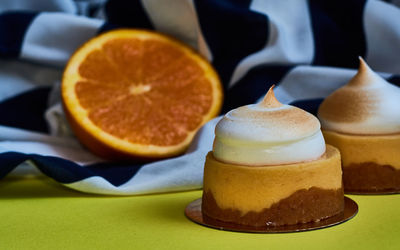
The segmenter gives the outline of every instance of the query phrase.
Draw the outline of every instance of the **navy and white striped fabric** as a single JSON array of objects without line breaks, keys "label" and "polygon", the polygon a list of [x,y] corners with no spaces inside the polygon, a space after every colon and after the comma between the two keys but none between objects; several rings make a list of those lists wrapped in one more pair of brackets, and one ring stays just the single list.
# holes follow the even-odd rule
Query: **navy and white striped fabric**
[{"label": "navy and white striped fabric", "polygon": [[275,94],[281,102],[294,104],[315,114],[322,99],[350,79],[355,73],[358,66],[358,56],[362,56],[372,68],[394,84],[400,86],[400,14],[399,1],[355,0],[338,1],[298,0],[177,0],[171,1],[149,0],[134,1],[112,0],[39,0],[1,0],[0,5],[0,178],[10,174],[27,176],[40,172],[71,188],[85,192],[103,194],[129,195],[184,190],[201,188],[205,155],[211,149],[214,127],[218,119],[214,119],[201,129],[188,151],[180,157],[143,164],[139,163],[121,164],[103,161],[80,146],[69,129],[60,104],[59,86],[63,68],[71,54],[84,42],[100,33],[111,29],[123,27],[152,29],[174,36],[197,50],[215,66],[224,84],[225,96],[223,112],[242,105],[256,102],[272,84],[277,84]]}]

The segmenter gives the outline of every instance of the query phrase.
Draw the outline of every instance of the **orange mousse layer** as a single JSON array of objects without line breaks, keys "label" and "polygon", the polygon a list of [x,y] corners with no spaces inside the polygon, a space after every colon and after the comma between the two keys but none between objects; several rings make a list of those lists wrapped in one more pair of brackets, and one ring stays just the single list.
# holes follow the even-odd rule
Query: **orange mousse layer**
[{"label": "orange mousse layer", "polygon": [[340,150],[342,158],[343,180],[345,191],[352,192],[375,191],[400,191],[400,134],[382,135],[351,135],[328,131],[323,131],[326,142],[335,146]]},{"label": "orange mousse layer", "polygon": [[358,164],[368,162],[372,162],[381,165],[389,165],[396,169],[400,169],[400,133],[387,135],[352,135],[329,131],[322,131],[326,142],[336,147],[340,150],[343,167],[349,166],[351,164]]},{"label": "orange mousse layer", "polygon": [[[203,213],[206,215],[215,219],[224,219],[218,218],[218,213],[209,208],[214,206],[208,206],[206,197],[211,197],[220,211],[234,211],[237,215],[237,219],[230,222],[237,222],[241,224],[249,224],[242,221],[239,217],[244,217],[248,214],[260,214],[260,224],[280,225],[283,223],[278,219],[284,217],[282,214],[277,218],[268,217],[268,221],[265,221],[265,211],[273,206],[290,197],[300,191],[302,195],[309,190],[322,190],[333,191],[332,199],[337,205],[337,209],[319,218],[309,218],[305,221],[300,217],[294,220],[293,224],[311,221],[316,221],[340,213],[343,209],[342,174],[340,163],[340,152],[336,149],[328,144],[325,154],[318,159],[314,161],[283,165],[263,166],[251,166],[227,164],[216,160],[213,156],[212,152],[209,152],[206,158],[204,176]],[[303,206],[313,206],[319,210],[318,200],[313,204],[303,204],[307,202],[300,202],[296,209],[301,210]],[[340,193],[340,199],[337,198],[337,193]]]}]

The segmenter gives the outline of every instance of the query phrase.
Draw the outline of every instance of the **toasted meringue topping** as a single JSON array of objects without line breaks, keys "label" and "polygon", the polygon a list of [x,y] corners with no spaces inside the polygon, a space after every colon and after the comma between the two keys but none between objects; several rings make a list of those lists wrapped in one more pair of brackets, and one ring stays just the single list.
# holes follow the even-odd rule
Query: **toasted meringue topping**
[{"label": "toasted meringue topping", "polygon": [[250,165],[267,165],[286,164],[313,160],[319,158],[325,151],[325,143],[320,128],[320,124],[317,118],[303,110],[293,106],[281,104],[275,97],[271,87],[262,102],[237,108],[229,112],[218,122],[215,132],[215,138],[213,148],[214,157],[219,160],[228,163]]},{"label": "toasted meringue topping", "polygon": [[344,86],[334,92],[324,100],[319,109],[318,114],[323,129],[335,131],[343,133],[354,134],[372,135],[377,134],[388,134],[400,132],[400,88],[389,83],[377,74],[371,70],[360,56],[360,65],[357,74]]}]

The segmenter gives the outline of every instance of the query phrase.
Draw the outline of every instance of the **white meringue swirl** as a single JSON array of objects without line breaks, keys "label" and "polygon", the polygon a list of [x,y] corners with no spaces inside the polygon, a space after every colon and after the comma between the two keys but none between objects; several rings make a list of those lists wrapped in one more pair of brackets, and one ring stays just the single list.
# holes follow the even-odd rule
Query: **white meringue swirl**
[{"label": "white meringue swirl", "polygon": [[357,74],[344,86],[335,91],[323,101],[319,108],[318,115],[323,129],[350,134],[371,135],[400,133],[400,88],[391,84],[370,69],[360,56],[360,65]]},{"label": "white meringue swirl", "polygon": [[271,88],[262,102],[258,104],[249,105],[237,108],[227,113],[218,123],[215,130],[215,138],[213,148],[213,153],[215,158],[223,162],[235,164],[252,165],[270,165],[287,164],[308,161],[319,158],[325,151],[325,142],[320,129],[320,124],[317,118],[303,110],[289,105],[284,105],[278,102],[275,97]]}]

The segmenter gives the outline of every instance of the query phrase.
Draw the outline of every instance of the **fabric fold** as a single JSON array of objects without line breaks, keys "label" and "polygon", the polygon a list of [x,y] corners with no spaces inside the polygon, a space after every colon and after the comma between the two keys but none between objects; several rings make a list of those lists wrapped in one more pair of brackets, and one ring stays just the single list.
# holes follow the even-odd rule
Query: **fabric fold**
[{"label": "fabric fold", "polygon": [[[400,59],[398,53],[400,46],[400,8],[393,4],[375,0],[330,1],[322,3],[318,1],[230,0],[209,1],[197,0],[176,0],[172,5],[158,5],[157,1],[149,0],[132,1],[110,0],[44,1],[33,6],[32,1],[16,0],[7,0],[0,3],[0,179],[24,169],[19,176],[25,176],[38,171],[65,186],[82,192],[115,195],[132,195],[180,191],[202,188],[204,156],[212,149],[215,125],[219,118],[210,121],[199,131],[186,153],[178,157],[146,163],[140,162],[121,163],[105,161],[86,150],[73,135],[64,116],[60,98],[60,84],[64,67],[72,53],[89,39],[110,29],[123,28],[151,29],[173,36],[195,49],[212,63],[223,81],[225,97],[223,113],[239,106],[257,102],[274,83],[276,97],[283,103],[298,106],[314,114],[323,98],[346,83],[356,72],[358,56],[363,56],[372,68],[394,85],[400,86]],[[27,165],[35,166],[30,171]]]}]

